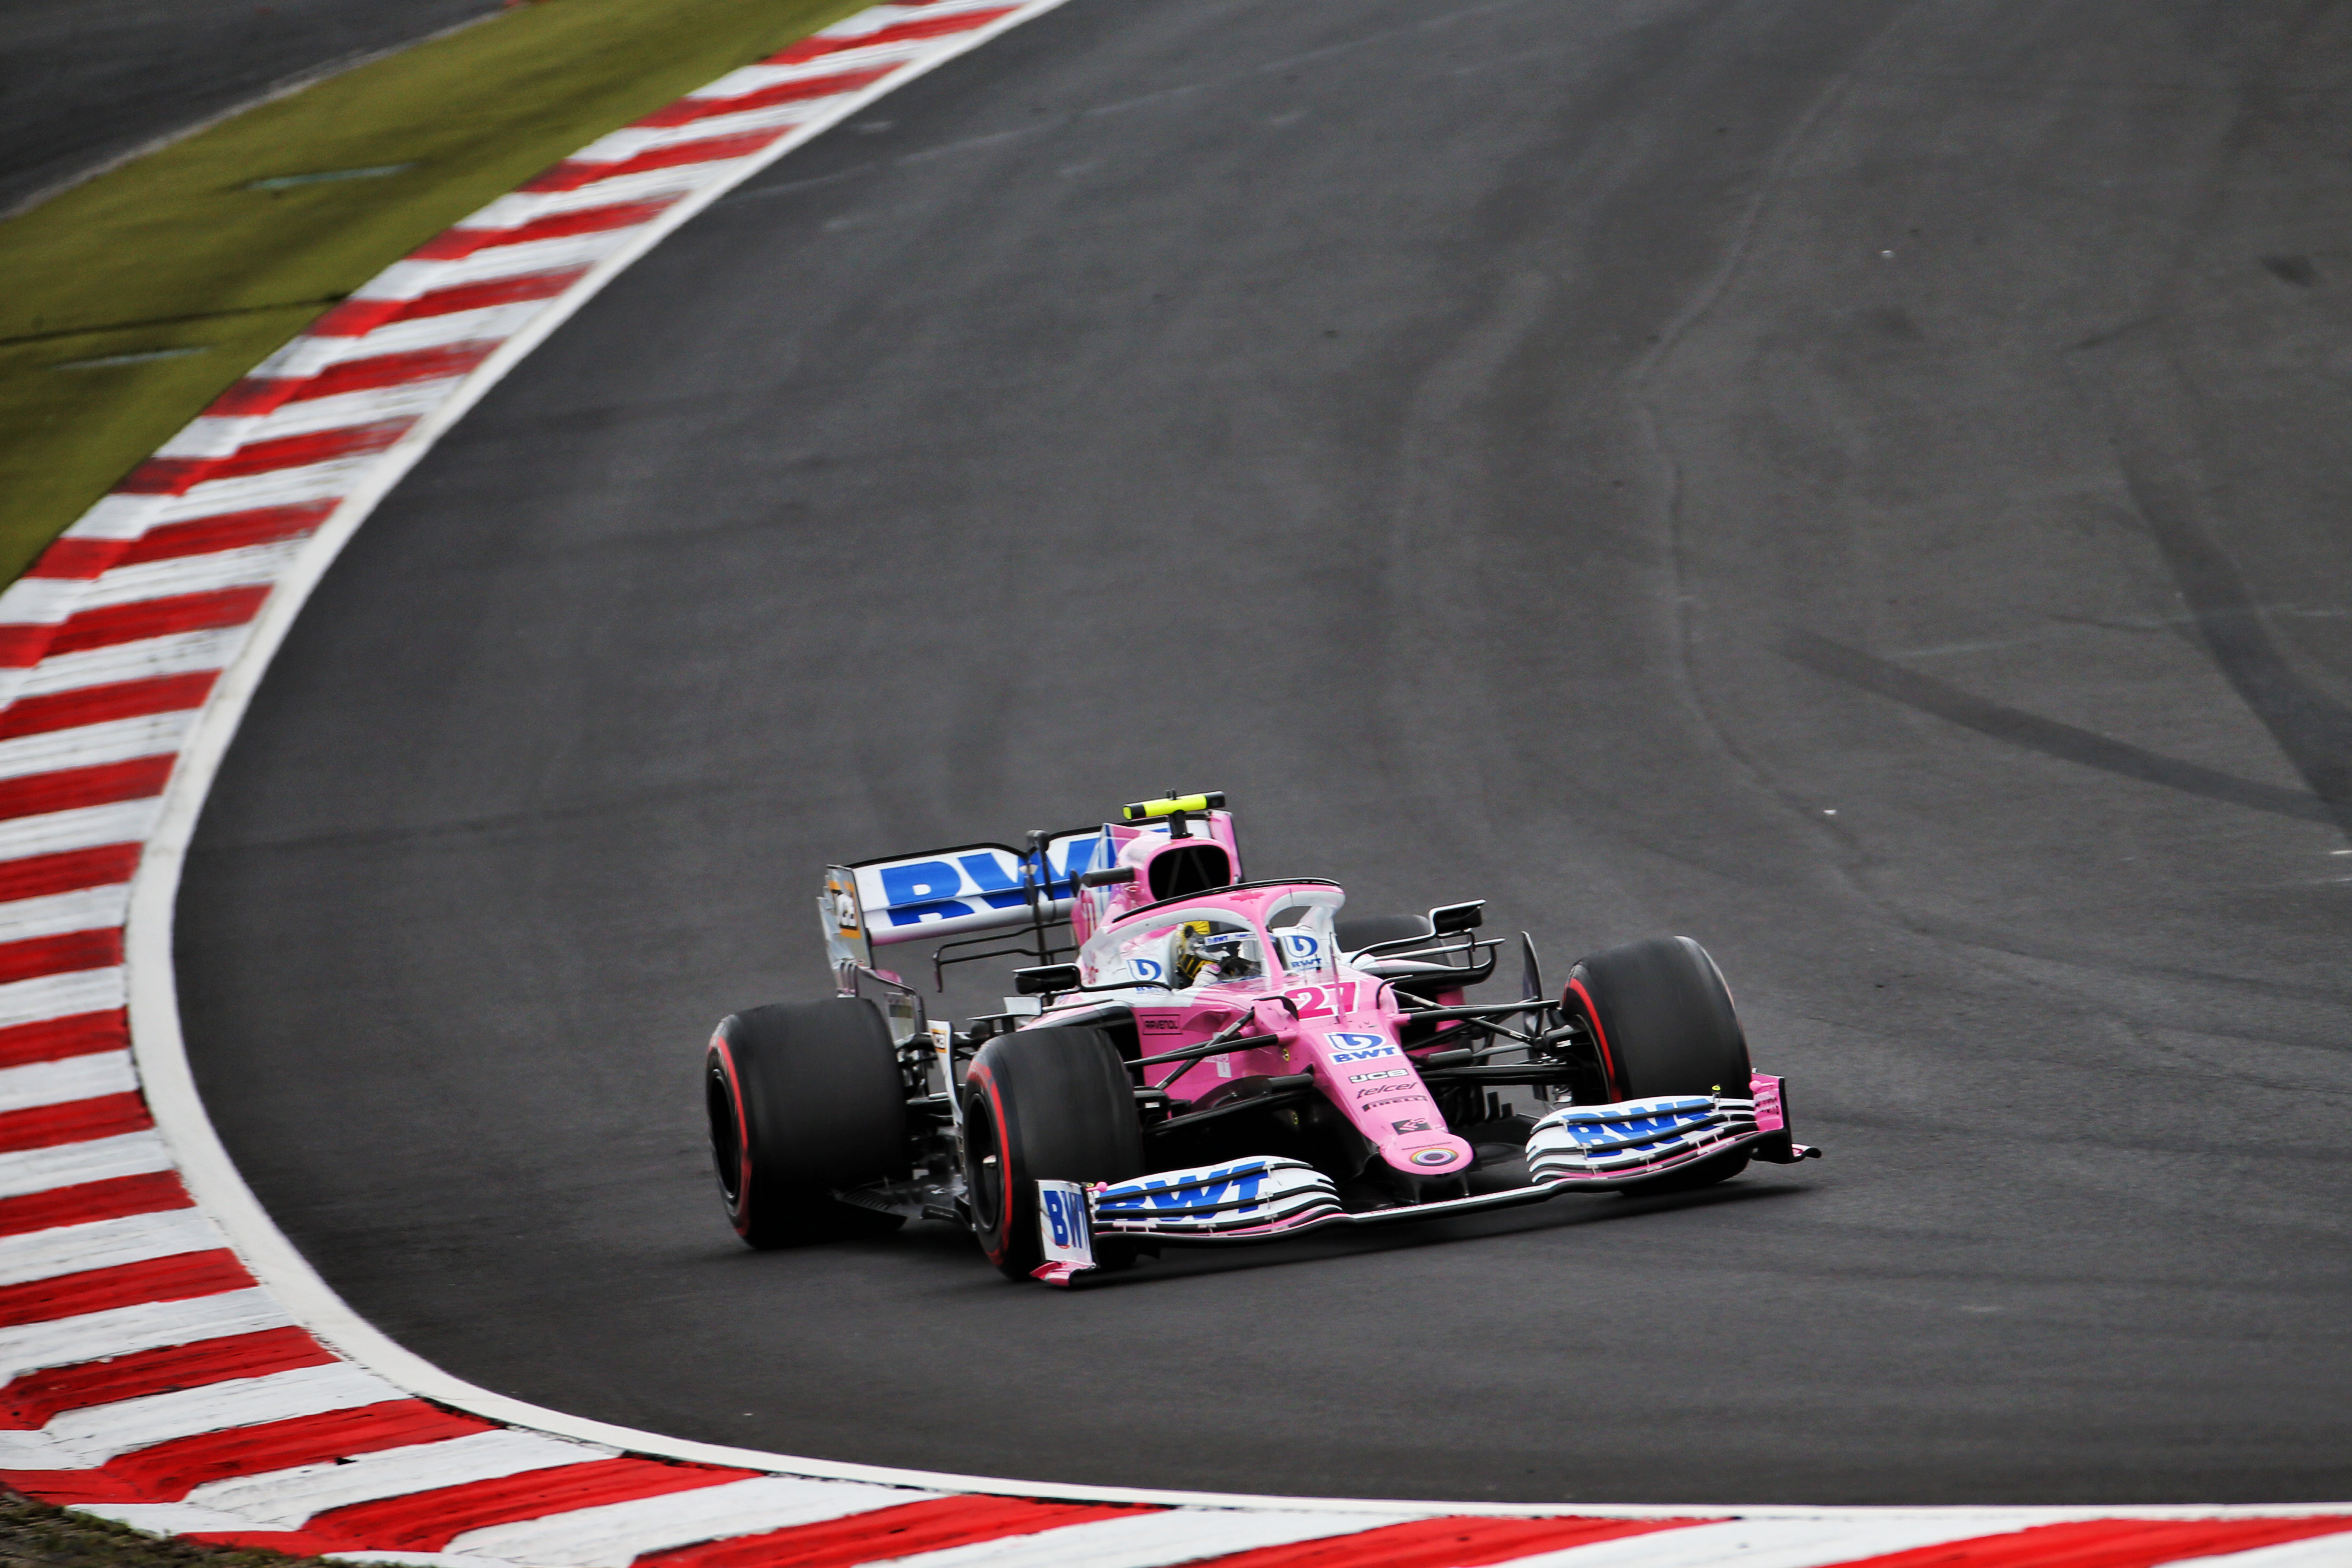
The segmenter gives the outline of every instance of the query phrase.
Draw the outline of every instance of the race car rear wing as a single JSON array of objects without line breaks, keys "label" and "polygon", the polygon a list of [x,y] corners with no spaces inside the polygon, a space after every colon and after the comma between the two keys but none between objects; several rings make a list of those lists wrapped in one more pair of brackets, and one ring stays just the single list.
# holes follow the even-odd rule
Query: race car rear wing
[{"label": "race car rear wing", "polygon": [[819,911],[832,963],[872,967],[872,949],[907,942],[989,933],[1064,918],[1075,895],[1076,879],[1096,865],[1104,829],[1093,826],[1035,836],[1027,850],[994,843],[973,844],[828,868]]},{"label": "race car rear wing", "polygon": [[[1101,825],[1032,835],[1026,850],[994,843],[971,844],[828,868],[818,908],[831,963],[872,969],[874,949],[908,942],[978,936],[1066,919],[1085,872],[1110,865],[1129,838],[1169,832],[1164,823],[1148,822],[1141,826]],[[1213,836],[1232,846],[1230,815],[1221,810],[1202,810]]]}]

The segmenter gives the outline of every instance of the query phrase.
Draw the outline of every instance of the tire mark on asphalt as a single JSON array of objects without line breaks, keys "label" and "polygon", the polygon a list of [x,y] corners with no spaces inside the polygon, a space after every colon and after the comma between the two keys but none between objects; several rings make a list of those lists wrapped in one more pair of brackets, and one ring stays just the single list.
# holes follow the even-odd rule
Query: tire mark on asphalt
[{"label": "tire mark on asphalt", "polygon": [[2208,231],[2232,185],[2231,174],[2252,149],[2258,126],[2282,110],[2286,64],[2298,57],[2314,27],[2334,8],[2329,0],[2307,0],[2258,70],[2251,75],[2230,128],[2197,176],[2204,194],[2154,304],[2127,325],[2077,345],[2061,358],[2085,405],[2103,417],[2124,489],[2189,611],[2196,635],[2226,680],[2265,727],[2324,806],[2325,816],[2352,838],[2352,710],[2327,695],[2294,668],[2270,632],[2262,608],[2239,566],[2215,538],[2200,498],[2214,496],[2198,441],[2204,409],[2174,335],[2189,318],[2200,287],[2192,237]]},{"label": "tire mark on asphalt", "polygon": [[[2171,401],[2159,395],[2111,405],[2110,432],[2124,486],[2155,550],[2183,598],[2194,633],[2223,677],[2266,728],[2315,796],[2321,816],[2352,836],[2352,710],[2326,694],[2293,666],[2269,630],[2261,606],[2240,569],[2200,518],[2192,463],[2168,453],[2149,409]],[[2168,365],[2160,374],[2168,381],[2179,375]]]},{"label": "tire mark on asphalt", "polygon": [[1821,674],[1876,693],[1970,731],[2067,762],[2219,801],[2299,819],[2329,823],[2338,820],[2329,803],[2318,797],[2166,756],[2093,731],[2006,706],[1800,628],[1784,632],[1780,649],[1786,658]]}]

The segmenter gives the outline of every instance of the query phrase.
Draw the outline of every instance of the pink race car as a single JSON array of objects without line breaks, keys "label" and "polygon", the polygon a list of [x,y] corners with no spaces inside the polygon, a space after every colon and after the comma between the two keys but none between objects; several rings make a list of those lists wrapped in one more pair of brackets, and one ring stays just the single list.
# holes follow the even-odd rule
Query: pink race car
[{"label": "pink race car", "polygon": [[[721,1196],[739,1236],[758,1248],[885,1231],[919,1217],[968,1226],[1000,1270],[1063,1286],[1175,1244],[1228,1246],[1541,1200],[1572,1190],[1680,1191],[1727,1180],[1754,1160],[1790,1163],[1820,1152],[1792,1142],[1781,1079],[1753,1071],[1731,997],[1709,956],[1687,937],[1650,938],[1585,957],[1556,997],[1544,992],[1531,940],[1521,934],[1517,998],[1470,1003],[1465,994],[1491,977],[1502,942],[1476,937],[1483,904],[1442,905],[1423,916],[1344,917],[1341,888],[1312,878],[1247,881],[1224,796],[1210,794],[1129,805],[1115,825],[1030,836],[1025,849],[985,843],[830,868],[819,906],[840,994],[824,1002],[761,1006],[725,1018],[707,1048],[705,1089]],[[932,941],[935,984],[948,963],[1025,956],[1004,1011],[954,1027],[929,1020],[921,994],[873,960],[877,948]]]}]

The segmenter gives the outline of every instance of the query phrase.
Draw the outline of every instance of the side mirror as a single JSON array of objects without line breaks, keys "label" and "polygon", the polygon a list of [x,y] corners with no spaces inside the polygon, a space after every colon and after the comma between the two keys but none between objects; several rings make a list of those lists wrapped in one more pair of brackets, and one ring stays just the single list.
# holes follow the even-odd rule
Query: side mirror
[{"label": "side mirror", "polygon": [[1458,904],[1438,907],[1430,910],[1427,917],[1435,934],[1442,935],[1459,933],[1478,928],[1483,922],[1484,900]]},{"label": "side mirror", "polygon": [[1017,992],[1024,995],[1034,995],[1075,989],[1081,984],[1080,972],[1076,964],[1050,964],[1014,970],[1013,977]]},{"label": "side mirror", "polygon": [[1086,887],[1097,887],[1131,883],[1135,880],[1137,868],[1132,865],[1101,868],[1082,873],[1079,883]]}]

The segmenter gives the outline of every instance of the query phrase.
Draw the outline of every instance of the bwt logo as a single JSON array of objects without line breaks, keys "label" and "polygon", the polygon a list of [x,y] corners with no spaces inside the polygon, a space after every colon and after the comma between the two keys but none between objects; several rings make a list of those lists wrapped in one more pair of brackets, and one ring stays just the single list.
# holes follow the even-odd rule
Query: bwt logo
[{"label": "bwt logo", "polygon": [[1320,938],[1310,933],[1285,932],[1278,939],[1286,967],[1294,971],[1309,970],[1319,967],[1322,945]]},{"label": "bwt logo", "polygon": [[1363,1033],[1327,1032],[1324,1037],[1332,1049],[1331,1060],[1336,1064],[1353,1062],[1397,1054],[1395,1047],[1390,1045],[1383,1036]]},{"label": "bwt logo", "polygon": [[1052,1246],[1063,1249],[1082,1249],[1088,1246],[1084,1200],[1049,1188],[1041,1194],[1045,1214],[1052,1234]]},{"label": "bwt logo", "polygon": [[1139,982],[1156,982],[1164,979],[1164,967],[1156,960],[1135,958],[1127,962],[1132,978]]},{"label": "bwt logo", "polygon": [[1622,1117],[1597,1123],[1566,1123],[1565,1128],[1580,1145],[1622,1146],[1629,1142],[1659,1141],[1699,1127],[1710,1121],[1710,1112],[1697,1112],[1677,1115]]},{"label": "bwt logo", "polygon": [[1269,1173],[1263,1164],[1211,1169],[1197,1178],[1150,1179],[1137,1186],[1113,1188],[1101,1195],[1098,1205],[1101,1213],[1142,1215],[1150,1210],[1170,1211],[1208,1210],[1222,1207],[1229,1189],[1234,1194],[1236,1214],[1256,1207],[1259,1193]]},{"label": "bwt logo", "polygon": [[[980,849],[947,858],[906,862],[872,868],[883,887],[882,906],[894,927],[1024,907],[1028,893],[1022,883],[1023,858],[1004,851]],[[1097,836],[1070,840],[1063,847],[1064,863],[1054,866],[1049,848],[1046,870],[1048,897],[1058,900],[1074,896],[1073,879],[1091,867],[1102,839]]]}]

